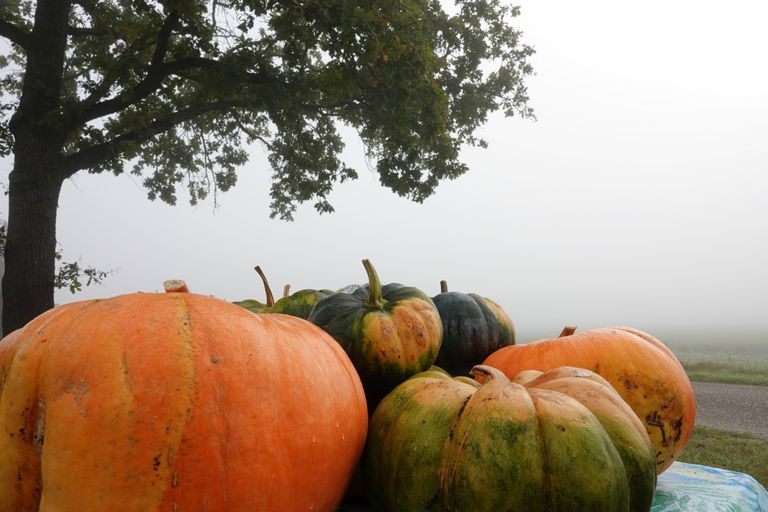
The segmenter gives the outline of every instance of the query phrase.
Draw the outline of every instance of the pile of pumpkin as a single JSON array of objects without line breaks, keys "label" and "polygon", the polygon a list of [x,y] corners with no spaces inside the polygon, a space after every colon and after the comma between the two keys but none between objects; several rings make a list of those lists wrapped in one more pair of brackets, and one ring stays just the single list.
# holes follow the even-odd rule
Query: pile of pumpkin
[{"label": "pile of pumpkin", "polygon": [[513,324],[499,304],[478,295],[443,291],[432,298],[415,288],[393,283],[382,286],[372,265],[364,259],[369,284],[337,290],[302,290],[275,301],[264,276],[267,304],[251,300],[234,303],[188,292],[183,282],[167,281],[165,294],[139,293],[67,304],[48,311],[0,341],[0,510],[280,511],[337,509],[344,500],[363,499],[376,509],[392,511],[645,511],[650,510],[657,478],[682,451],[694,427],[695,401],[690,383],[674,354],[651,335],[629,328],[609,328],[577,333],[567,329],[558,338],[516,345]]}]

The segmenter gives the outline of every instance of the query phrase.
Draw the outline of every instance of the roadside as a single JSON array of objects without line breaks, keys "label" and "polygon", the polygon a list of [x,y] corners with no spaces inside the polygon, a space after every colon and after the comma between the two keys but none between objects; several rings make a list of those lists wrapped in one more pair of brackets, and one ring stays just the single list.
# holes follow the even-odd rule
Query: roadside
[{"label": "roadside", "polygon": [[697,404],[697,415],[696,424],[737,432],[741,432],[768,438],[768,386],[703,382],[693,381],[693,386]]},{"label": "roadside", "polygon": [[768,386],[692,381],[697,403],[697,412],[696,425],[688,444],[678,460],[691,463],[743,472],[751,476],[768,489]]}]

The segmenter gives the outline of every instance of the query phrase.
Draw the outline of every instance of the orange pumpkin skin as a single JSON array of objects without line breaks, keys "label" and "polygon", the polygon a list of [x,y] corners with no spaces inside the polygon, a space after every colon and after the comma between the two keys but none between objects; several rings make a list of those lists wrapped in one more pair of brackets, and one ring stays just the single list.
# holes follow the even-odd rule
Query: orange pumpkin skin
[{"label": "orange pumpkin skin", "polygon": [[348,357],[332,338],[307,321],[283,315],[256,315],[222,300],[186,293],[124,295],[109,299],[71,303],[47,312],[0,342],[0,510],[20,512],[43,510],[67,511],[100,510],[119,511],[336,510],[364,446],[367,428],[367,411],[362,385]]},{"label": "orange pumpkin skin", "polygon": [[490,355],[483,364],[498,368],[511,378],[524,369],[545,371],[562,366],[571,366],[588,369],[602,376],[614,387],[642,421],[649,435],[656,454],[657,474],[661,473],[673,463],[685,447],[692,432],[695,421],[696,403],[691,383],[682,366],[672,352],[660,341],[648,334],[631,328],[617,327],[598,329],[502,348]]}]

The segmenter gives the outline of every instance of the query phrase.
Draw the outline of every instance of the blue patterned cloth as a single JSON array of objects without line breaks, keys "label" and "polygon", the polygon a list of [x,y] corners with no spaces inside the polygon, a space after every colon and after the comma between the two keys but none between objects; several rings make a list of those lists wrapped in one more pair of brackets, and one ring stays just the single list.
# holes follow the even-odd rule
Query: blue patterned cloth
[{"label": "blue patterned cloth", "polygon": [[743,473],[687,463],[675,462],[670,468],[659,476],[652,508],[652,512],[768,512],[768,491],[752,477]]}]

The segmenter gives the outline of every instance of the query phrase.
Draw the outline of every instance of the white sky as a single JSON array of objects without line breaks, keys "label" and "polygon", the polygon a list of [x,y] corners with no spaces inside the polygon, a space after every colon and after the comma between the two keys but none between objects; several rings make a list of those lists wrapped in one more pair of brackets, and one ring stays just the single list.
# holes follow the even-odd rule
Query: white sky
[{"label": "white sky", "polygon": [[[491,147],[462,152],[471,170],[457,181],[443,183],[434,197],[417,206],[382,188],[365,163],[359,143],[349,133],[346,160],[360,171],[360,180],[337,187],[331,198],[337,212],[319,217],[309,204],[300,209],[293,224],[269,219],[269,171],[264,152],[256,146],[235,190],[219,196],[219,210],[210,201],[193,208],[182,201],[175,207],[149,202],[137,178],[80,174],[65,185],[60,201],[58,236],[66,258],[104,269],[120,269],[103,284],[73,295],[61,290],[55,298],[60,302],[132,292],[160,290],[163,279],[183,278],[193,291],[232,300],[265,297],[253,265],[261,264],[278,296],[286,282],[294,288],[335,288],[366,280],[361,258],[370,258],[384,282],[398,281],[437,295],[441,278],[448,280],[450,290],[479,293],[497,300],[513,318],[523,340],[543,332],[554,336],[566,324],[587,328],[623,324],[657,333],[670,328],[768,328],[768,69],[766,65],[768,2],[742,0],[732,2],[655,0],[641,4],[609,1],[527,1],[516,23],[537,51],[529,91],[538,122],[494,116],[482,132]],[[10,161],[0,162],[0,179],[7,182]],[[0,203],[0,216],[5,217],[8,203]]]}]

